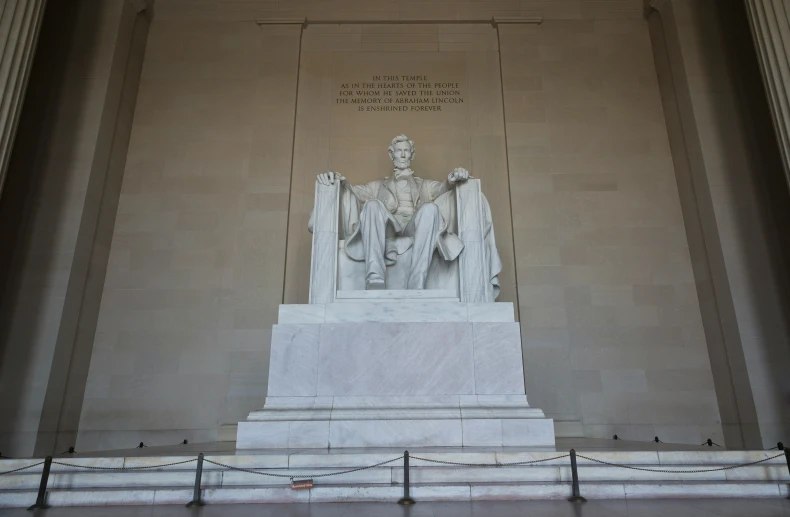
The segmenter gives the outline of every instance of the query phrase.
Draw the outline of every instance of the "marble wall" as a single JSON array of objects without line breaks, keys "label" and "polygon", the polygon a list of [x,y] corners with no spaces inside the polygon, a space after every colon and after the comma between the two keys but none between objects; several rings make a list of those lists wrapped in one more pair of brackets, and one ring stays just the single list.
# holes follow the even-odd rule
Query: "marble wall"
[{"label": "marble wall", "polygon": [[652,58],[650,38],[643,19],[619,20],[544,21],[540,26],[500,26],[500,35],[512,196],[515,245],[527,388],[530,401],[570,428],[580,420],[585,436],[608,438],[615,434],[627,439],[648,440],[658,434],[663,441],[700,442],[707,436],[720,437],[719,416],[655,69]]},{"label": "marble wall", "polygon": [[[310,242],[305,228],[313,175],[333,167],[357,181],[387,175],[386,142],[402,130],[418,142],[416,169],[438,178],[441,170],[463,164],[480,174],[496,212],[497,238],[505,265],[503,300],[515,302],[521,325],[529,401],[555,419],[560,435],[579,435],[699,443],[708,437],[722,441],[721,418],[732,420],[732,382],[744,382],[767,401],[763,414],[777,411],[778,379],[760,375],[770,357],[769,337],[786,346],[775,309],[771,326],[738,331],[752,352],[749,376],[722,376],[721,345],[708,324],[732,321],[718,312],[711,319],[704,270],[697,267],[700,224],[690,224],[682,165],[670,141],[674,127],[662,99],[654,50],[642,0],[505,0],[489,2],[350,0],[315,2],[304,0],[157,0],[148,38],[117,211],[100,218],[112,234],[97,321],[83,336],[95,331],[88,370],[70,366],[70,377],[85,388],[79,405],[78,448],[88,450],[218,439],[220,426],[237,422],[262,405],[266,392],[270,338],[279,303],[303,301]],[[393,126],[384,113],[358,114],[335,104],[342,79],[373,75],[382,61],[405,73],[440,73],[461,84],[468,103],[446,112],[408,115]],[[728,239],[726,202],[709,224],[722,231],[729,276],[747,281],[753,268],[763,268],[771,251],[763,247],[757,262],[737,259],[752,240]],[[730,301],[744,328],[761,310],[754,284],[734,282]],[[743,145],[743,141],[710,139],[704,160],[719,163],[726,148]],[[748,122],[719,110],[721,125],[742,133]],[[32,363],[46,370],[52,362],[51,348]],[[26,371],[7,379],[29,383],[39,376]],[[27,326],[41,337],[49,326],[39,321]],[[305,16],[310,20],[361,22],[300,25]],[[701,114],[707,98],[700,94],[692,110]],[[685,32],[686,49],[694,49],[694,31]],[[722,50],[705,55],[705,61],[718,62]],[[496,17],[518,23],[481,23]],[[46,389],[25,388],[26,397]],[[772,305],[783,306],[773,292]]]},{"label": "marble wall", "polygon": [[216,440],[219,424],[233,423],[261,404],[267,381],[270,334],[282,297],[290,166],[300,29],[299,25],[258,27],[255,23],[220,23],[155,20],[150,32],[117,217],[80,424],[79,446],[83,448],[119,448],[142,441],[153,444]]}]

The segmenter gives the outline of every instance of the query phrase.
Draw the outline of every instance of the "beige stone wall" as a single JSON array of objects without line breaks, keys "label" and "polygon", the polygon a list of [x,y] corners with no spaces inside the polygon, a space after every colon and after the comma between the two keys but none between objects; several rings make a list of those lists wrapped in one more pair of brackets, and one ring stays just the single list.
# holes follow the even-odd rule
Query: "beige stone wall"
[{"label": "beige stone wall", "polygon": [[214,23],[183,21],[155,21],[151,28],[115,228],[80,425],[79,446],[83,448],[119,448],[142,441],[154,444],[216,440],[219,424],[233,423],[261,404],[267,380],[270,333],[282,297],[290,167],[300,26],[258,26],[254,23]]},{"label": "beige stone wall", "polygon": [[[216,438],[219,425],[232,424],[262,403],[267,379],[269,337],[278,303],[304,301],[310,238],[305,228],[314,174],[336,168],[356,182],[388,174],[386,145],[393,132],[405,131],[418,142],[416,169],[438,179],[449,166],[465,165],[485,179],[489,197],[496,199],[498,242],[506,264],[504,299],[520,303],[529,400],[560,421],[559,432],[649,440],[658,433],[665,441],[697,442],[721,438],[718,411],[648,33],[640,2],[569,2],[561,9],[541,2],[503,14],[487,4],[433,6],[398,6],[398,14],[347,7],[331,11],[265,11],[258,3],[191,2],[161,1],[151,31],[80,428],[80,443],[92,448],[122,446],[142,440],[160,443]],[[341,78],[374,73],[382,60],[396,69],[458,76],[469,104],[434,118],[358,116],[332,105]],[[544,15],[543,24],[320,25],[255,24],[253,18],[318,17],[343,20],[353,12],[355,19],[405,19],[412,13],[449,19]]]},{"label": "beige stone wall", "polygon": [[664,441],[693,443],[721,436],[721,428],[662,107],[647,28],[643,19],[625,20],[545,21],[539,26],[500,26],[511,188],[514,202],[514,230],[527,388],[531,402],[559,420],[582,420],[585,436],[609,438],[615,433],[626,439],[649,440],[657,434]]},{"label": "beige stone wall", "polygon": [[157,0],[157,18],[163,20],[244,21],[256,19],[274,20],[288,18],[307,18],[312,20],[375,21],[420,21],[487,20],[494,16],[510,18],[539,16],[548,19],[578,20],[583,19],[641,19],[643,11],[642,0],[406,0],[168,0]]},{"label": "beige stone wall", "polygon": [[[595,0],[458,2],[358,0],[306,1],[158,0],[149,37],[117,212],[99,208],[97,235],[112,235],[106,278],[72,267],[85,205],[88,177],[82,157],[62,177],[46,176],[29,225],[31,238],[17,259],[23,272],[9,313],[0,384],[3,408],[19,416],[2,430],[9,443],[33,447],[43,408],[57,399],[54,387],[66,384],[68,399],[56,419],[79,420],[79,450],[128,447],[142,441],[153,445],[216,440],[219,426],[234,423],[262,404],[266,391],[270,333],[280,303],[304,301],[309,242],[305,217],[310,208],[313,175],[335,167],[355,181],[387,174],[386,141],[402,130],[418,142],[416,169],[438,180],[449,166],[465,165],[479,174],[497,211],[497,236],[506,266],[504,299],[519,303],[529,401],[558,420],[558,433],[695,443],[710,437],[720,443],[724,418],[727,443],[756,446],[776,440],[786,429],[785,331],[773,249],[764,228],[754,139],[723,60],[723,38],[692,9],[678,14],[676,49],[688,80],[688,99],[660,95],[658,74],[679,63],[656,59],[641,0]],[[406,64],[459,78],[470,104],[423,125],[422,119],[358,118],[331,105],[338,78],[370,72],[382,58],[400,69]],[[99,120],[94,103],[74,104],[71,94],[52,100],[55,137],[46,146],[46,171],[63,149],[94,162]],[[76,332],[75,343],[91,342],[91,326],[79,327],[98,299],[88,296],[79,312],[65,311],[68,285],[79,279],[103,290],[92,348],[81,344],[53,378],[51,371],[57,342]],[[678,154],[678,126],[687,131],[690,119],[698,129],[699,145]],[[85,76],[93,86],[115,59],[107,49]],[[300,26],[294,19],[399,22]],[[30,285],[46,287],[33,306],[26,297]],[[708,206],[696,190],[702,177],[710,188]],[[104,97],[100,79],[84,99]],[[66,242],[38,253],[37,241]],[[480,24],[494,16],[521,23]],[[107,252],[99,236],[91,249]]]}]

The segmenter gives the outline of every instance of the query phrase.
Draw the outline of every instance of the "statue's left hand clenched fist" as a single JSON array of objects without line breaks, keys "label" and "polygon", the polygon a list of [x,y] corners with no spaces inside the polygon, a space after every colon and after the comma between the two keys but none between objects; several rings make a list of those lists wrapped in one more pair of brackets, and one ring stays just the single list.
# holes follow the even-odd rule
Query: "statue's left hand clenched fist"
[{"label": "statue's left hand clenched fist", "polygon": [[455,168],[448,176],[448,181],[452,184],[459,182],[463,182],[467,181],[470,177],[469,173],[466,169],[462,168]]}]

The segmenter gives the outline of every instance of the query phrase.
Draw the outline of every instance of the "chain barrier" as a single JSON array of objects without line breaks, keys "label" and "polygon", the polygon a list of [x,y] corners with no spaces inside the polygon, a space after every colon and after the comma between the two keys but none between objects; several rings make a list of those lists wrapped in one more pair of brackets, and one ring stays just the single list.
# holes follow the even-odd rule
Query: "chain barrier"
[{"label": "chain barrier", "polygon": [[279,478],[288,478],[286,479],[303,478],[316,479],[345,474],[369,469],[385,465],[403,459],[403,454],[401,456],[372,465],[354,468],[347,470],[332,473],[312,474],[278,474],[258,471],[257,469],[248,469],[229,465],[207,459],[204,460],[205,462],[231,470],[240,471],[253,474]]},{"label": "chain barrier", "polygon": [[8,471],[0,472],[0,475],[4,475],[28,469],[38,466],[42,465],[46,462],[42,461],[37,463],[26,466],[11,470]]},{"label": "chain barrier", "polygon": [[131,467],[111,467],[91,466],[74,464],[57,461],[52,460],[52,464],[76,468],[95,470],[118,471],[127,471],[160,468],[189,463],[198,461],[195,457],[192,459],[158,465]]},{"label": "chain barrier", "polygon": [[683,470],[651,469],[626,465],[612,463],[588,457],[577,453],[577,457],[580,458],[597,463],[609,466],[648,472],[679,474],[689,474],[713,472],[719,471],[732,470],[739,468],[746,467],[762,463],[785,456],[784,453],[752,462],[741,464],[709,469]]},{"label": "chain barrier", "polygon": [[498,467],[523,466],[567,458],[571,455],[569,454],[564,454],[564,455],[543,459],[519,462],[513,462],[501,463],[497,462],[492,464],[488,463],[467,463],[430,459],[411,455],[410,458],[416,460],[440,464],[464,466],[469,467]]}]

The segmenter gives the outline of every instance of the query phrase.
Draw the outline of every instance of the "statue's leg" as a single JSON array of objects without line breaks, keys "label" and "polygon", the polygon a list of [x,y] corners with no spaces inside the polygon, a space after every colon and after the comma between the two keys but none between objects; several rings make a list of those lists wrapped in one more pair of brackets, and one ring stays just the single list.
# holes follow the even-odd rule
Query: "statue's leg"
[{"label": "statue's leg", "polygon": [[436,245],[439,237],[442,219],[437,205],[427,202],[419,207],[411,222],[413,226],[413,241],[410,272],[407,286],[409,290],[415,289],[420,290],[425,288],[429,268]]},{"label": "statue's leg", "polygon": [[364,249],[366,262],[366,289],[385,289],[386,266],[384,261],[386,236],[386,227],[389,217],[389,213],[381,201],[374,200],[366,202],[360,215],[360,231]]}]

